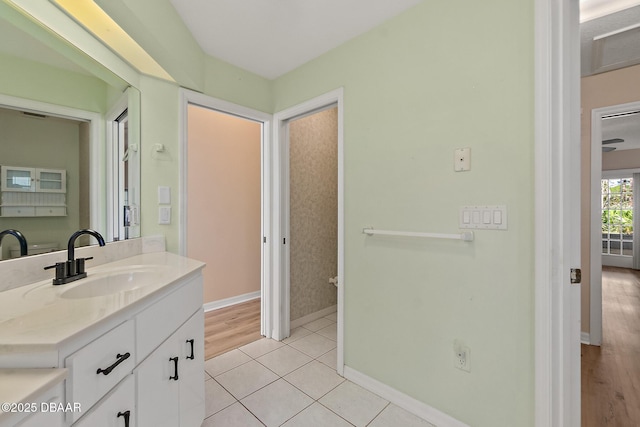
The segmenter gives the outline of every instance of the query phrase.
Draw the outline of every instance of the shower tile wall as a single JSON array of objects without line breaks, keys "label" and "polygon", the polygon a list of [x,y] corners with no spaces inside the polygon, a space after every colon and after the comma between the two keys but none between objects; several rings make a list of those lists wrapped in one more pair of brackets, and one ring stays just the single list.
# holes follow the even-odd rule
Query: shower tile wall
[{"label": "shower tile wall", "polygon": [[336,287],[329,283],[329,278],[337,276],[337,108],[332,108],[291,122],[289,130],[290,140],[290,198],[291,308],[290,317],[292,321],[336,304],[337,300]]}]

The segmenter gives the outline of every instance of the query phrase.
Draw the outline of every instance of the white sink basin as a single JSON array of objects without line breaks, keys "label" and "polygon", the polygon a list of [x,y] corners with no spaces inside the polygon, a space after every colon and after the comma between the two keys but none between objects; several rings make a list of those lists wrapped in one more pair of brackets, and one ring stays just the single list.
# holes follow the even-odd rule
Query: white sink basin
[{"label": "white sink basin", "polygon": [[59,298],[66,299],[76,299],[91,298],[123,293],[130,294],[147,287],[166,282],[167,267],[157,265],[136,265],[131,266],[107,269],[98,268],[89,272],[87,277],[67,284],[54,286],[49,282],[31,289],[26,292],[24,296],[26,299],[52,302]]},{"label": "white sink basin", "polygon": [[64,290],[58,295],[62,298],[73,299],[99,297],[127,291],[132,291],[152,285],[157,284],[161,278],[162,273],[151,270],[135,270],[110,273],[93,277],[90,276],[84,279],[80,279],[73,287]]}]

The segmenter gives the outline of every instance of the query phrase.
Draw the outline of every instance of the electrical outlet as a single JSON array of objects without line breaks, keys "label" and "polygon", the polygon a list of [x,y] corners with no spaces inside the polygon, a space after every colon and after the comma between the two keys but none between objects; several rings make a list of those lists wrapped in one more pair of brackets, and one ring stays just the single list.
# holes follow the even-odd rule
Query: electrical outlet
[{"label": "electrical outlet", "polygon": [[454,154],[454,171],[458,172],[471,170],[471,155],[470,148],[461,148],[455,149]]},{"label": "electrical outlet", "polygon": [[455,341],[454,346],[454,367],[463,371],[470,372],[470,349],[462,344]]}]

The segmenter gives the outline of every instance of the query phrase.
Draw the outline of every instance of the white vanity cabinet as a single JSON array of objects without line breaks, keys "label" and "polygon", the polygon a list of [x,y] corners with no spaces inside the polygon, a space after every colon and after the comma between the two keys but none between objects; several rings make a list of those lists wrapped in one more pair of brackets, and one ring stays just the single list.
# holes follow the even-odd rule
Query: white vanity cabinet
[{"label": "white vanity cabinet", "polygon": [[66,382],[67,402],[77,402],[82,405],[83,413],[69,413],[67,420],[75,426],[137,427],[200,427],[204,418],[204,316],[202,306],[202,276],[198,275],[179,285],[177,289],[134,313],[123,322],[65,358],[65,367],[69,369],[70,375]]},{"label": "white vanity cabinet", "polygon": [[[166,253],[143,254],[112,263],[90,272],[95,278],[93,282],[87,278],[69,285],[53,286],[49,281],[5,291],[1,314],[9,312],[9,327],[0,331],[0,366],[7,378],[18,366],[28,373],[46,368],[65,377],[59,377],[57,399],[63,405],[81,409],[33,416],[51,417],[24,426],[71,427],[132,427],[136,426],[201,427],[205,412],[204,383],[204,317],[202,303],[202,262]],[[140,276],[133,276],[139,283],[124,284],[121,291],[118,287],[102,289],[101,273],[117,281],[131,271],[140,271]],[[90,296],[77,297],[67,291],[88,286]],[[30,394],[25,394],[24,401],[33,401]],[[32,422],[30,416],[16,421]],[[7,425],[0,414],[0,427]]]},{"label": "white vanity cabinet", "polygon": [[173,427],[178,426],[199,427],[204,417],[204,384],[202,379],[204,371],[204,317],[202,308],[195,314],[144,361],[136,368],[138,414],[137,412],[138,427]]}]

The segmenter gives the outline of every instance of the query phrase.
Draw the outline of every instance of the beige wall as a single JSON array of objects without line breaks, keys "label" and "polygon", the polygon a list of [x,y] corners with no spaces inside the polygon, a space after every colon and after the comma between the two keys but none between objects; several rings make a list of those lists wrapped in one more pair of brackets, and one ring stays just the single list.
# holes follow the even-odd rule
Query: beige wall
[{"label": "beige wall", "polygon": [[630,150],[614,151],[602,154],[602,170],[610,170],[629,169],[640,168],[640,149],[634,149]]},{"label": "beige wall", "polygon": [[[590,233],[591,207],[591,113],[593,109],[627,103],[640,100],[640,65],[587,77],[581,79],[581,99],[582,109],[581,132],[581,190],[582,194],[581,207],[581,267],[582,271],[581,312],[582,332],[590,332],[590,252],[591,238]],[[606,168],[612,168],[607,157],[603,155],[603,168],[607,164]],[[608,159],[617,159],[617,156]]]},{"label": "beige wall", "polygon": [[336,288],[328,279],[337,275],[337,108],[333,108],[291,122],[289,127],[290,143],[290,276],[290,319],[294,320],[337,304]]},{"label": "beige wall", "polygon": [[188,175],[187,256],[206,262],[207,266],[204,270],[204,303],[230,298],[260,290],[261,250],[261,170],[260,158],[261,124],[195,106],[188,106]]}]

